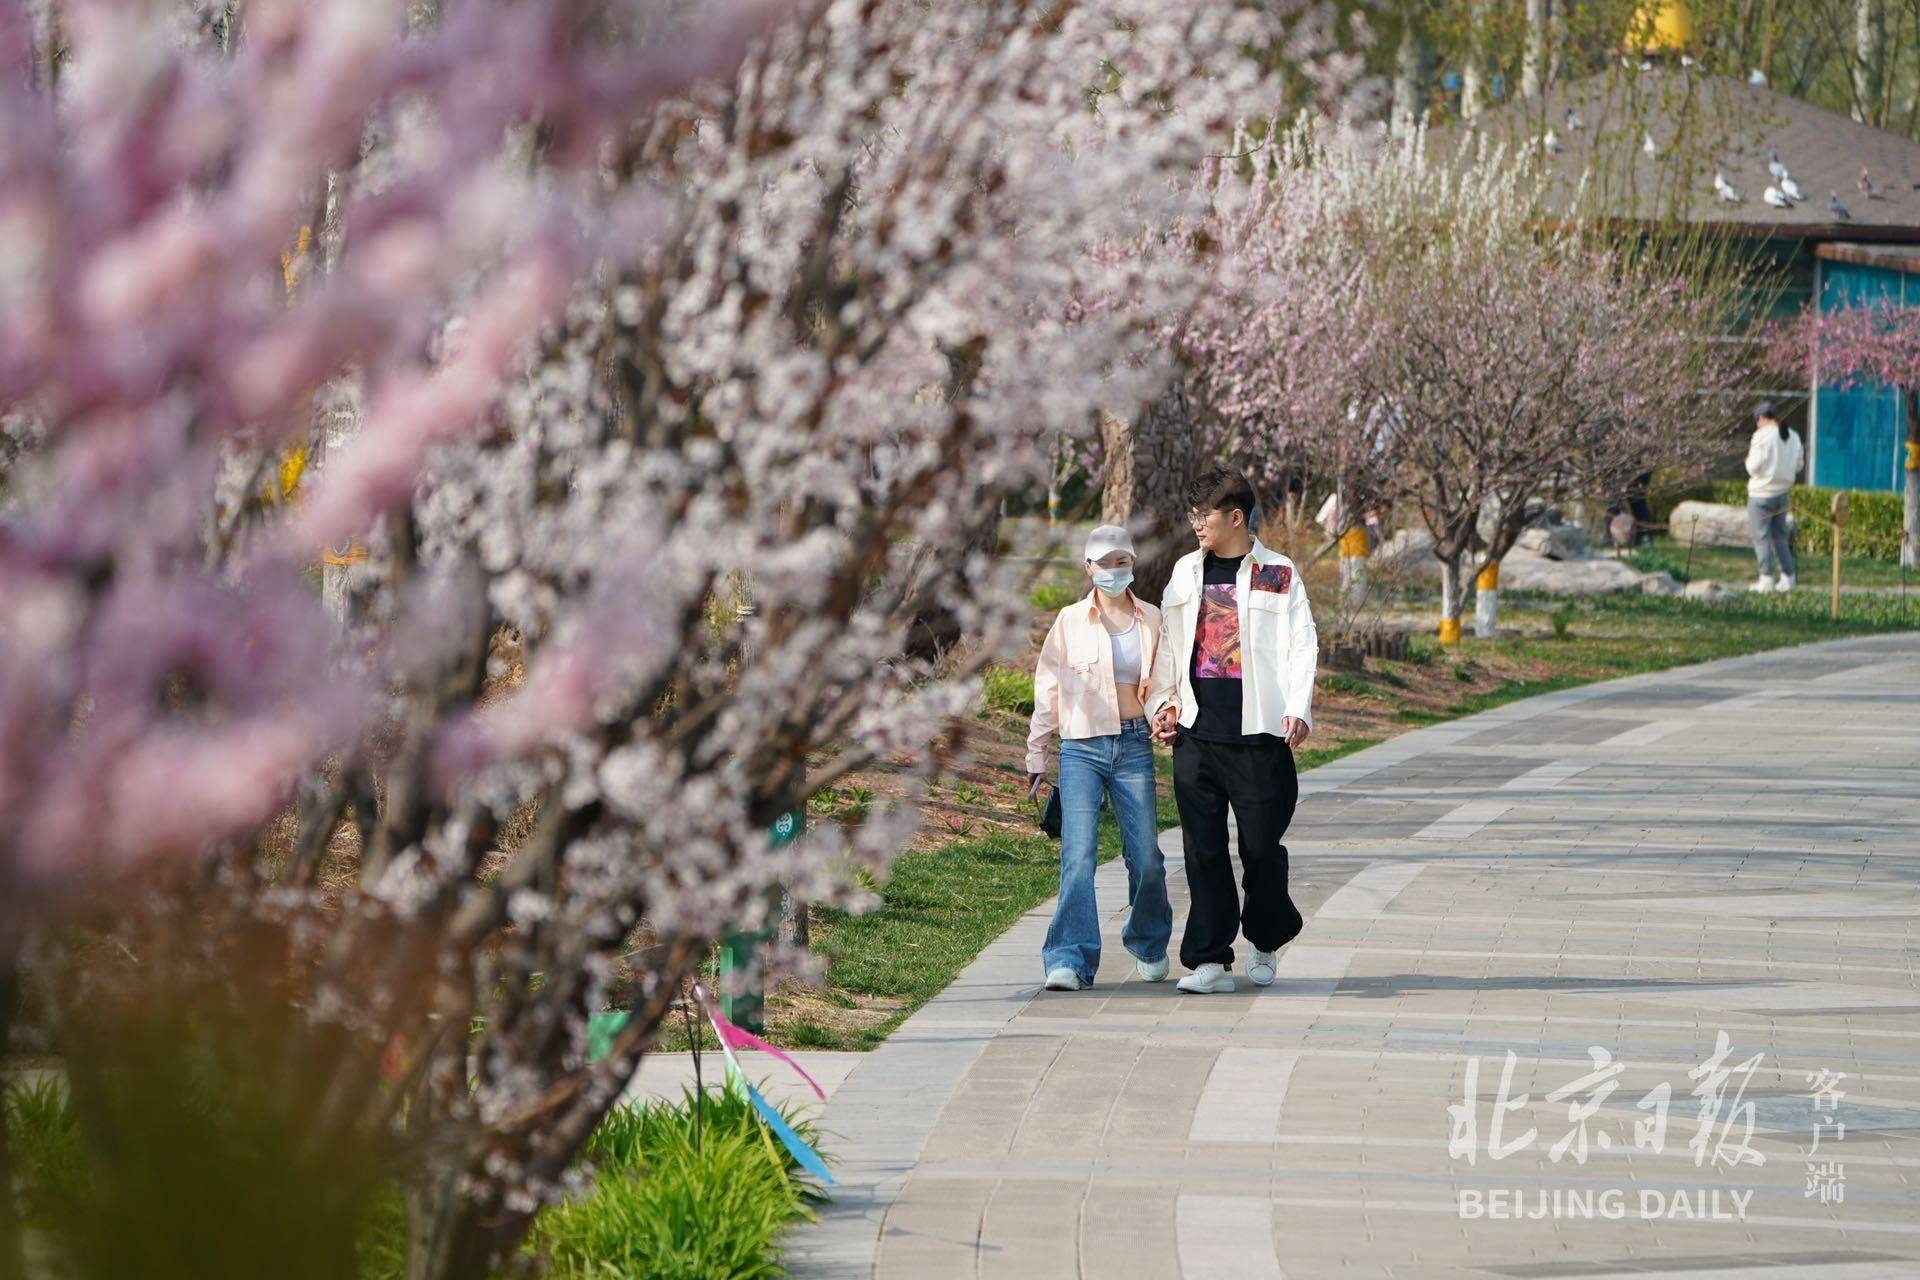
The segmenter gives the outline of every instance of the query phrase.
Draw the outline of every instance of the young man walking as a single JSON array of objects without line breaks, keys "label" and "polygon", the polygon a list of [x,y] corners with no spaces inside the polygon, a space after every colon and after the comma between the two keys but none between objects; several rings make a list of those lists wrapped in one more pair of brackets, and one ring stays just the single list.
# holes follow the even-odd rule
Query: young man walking
[{"label": "young man walking", "polygon": [[[1309,734],[1318,638],[1300,575],[1289,558],[1264,546],[1250,531],[1255,498],[1244,476],[1219,468],[1197,478],[1188,488],[1189,518],[1199,547],[1175,564],[1162,604],[1162,630],[1146,707],[1157,739],[1174,745],[1174,782],[1191,901],[1179,957],[1192,972],[1178,982],[1181,990],[1195,993],[1232,992],[1235,935],[1243,933],[1251,949],[1245,974],[1257,986],[1273,982],[1278,951],[1304,927],[1288,891],[1288,854],[1281,841],[1297,803],[1297,776],[1292,752]],[[1244,893],[1235,885],[1228,839],[1228,809],[1238,824]]]}]

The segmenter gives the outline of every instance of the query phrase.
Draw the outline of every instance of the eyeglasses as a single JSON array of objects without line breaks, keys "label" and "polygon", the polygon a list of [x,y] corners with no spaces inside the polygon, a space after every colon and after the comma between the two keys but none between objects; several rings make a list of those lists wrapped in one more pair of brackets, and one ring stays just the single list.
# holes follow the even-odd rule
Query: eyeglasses
[{"label": "eyeglasses", "polygon": [[1209,521],[1214,513],[1213,511],[1202,511],[1195,509],[1191,509],[1186,513],[1189,524],[1196,527],[1203,526]]}]

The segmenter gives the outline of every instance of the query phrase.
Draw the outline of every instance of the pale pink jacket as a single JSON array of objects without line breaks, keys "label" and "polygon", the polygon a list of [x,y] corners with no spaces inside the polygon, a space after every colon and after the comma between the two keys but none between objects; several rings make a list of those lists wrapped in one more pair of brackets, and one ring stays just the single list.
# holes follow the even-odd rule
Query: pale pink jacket
[{"label": "pale pink jacket", "polygon": [[[1027,747],[1027,771],[1034,775],[1048,772],[1054,736],[1074,740],[1117,735],[1121,732],[1110,635],[1101,620],[1093,591],[1060,611],[1043,644],[1034,677],[1034,706]],[[1142,654],[1141,680],[1137,691],[1144,702],[1160,643],[1160,611],[1129,591],[1126,598],[1136,615]]]}]

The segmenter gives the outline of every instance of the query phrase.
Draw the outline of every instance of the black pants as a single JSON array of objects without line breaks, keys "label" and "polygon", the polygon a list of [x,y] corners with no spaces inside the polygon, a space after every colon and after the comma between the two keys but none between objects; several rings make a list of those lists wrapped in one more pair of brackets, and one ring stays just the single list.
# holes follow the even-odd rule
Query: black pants
[{"label": "black pants", "polygon": [[[1300,934],[1304,923],[1288,891],[1288,853],[1281,841],[1297,805],[1298,783],[1292,751],[1282,740],[1256,744],[1228,744],[1200,740],[1181,733],[1174,746],[1174,787],[1185,849],[1185,867],[1191,901],[1180,951],[1181,963],[1191,970],[1209,962],[1232,966],[1235,935],[1243,931],[1250,944],[1260,951],[1274,951]],[[1244,900],[1234,882],[1227,826],[1229,806],[1238,824]]]}]

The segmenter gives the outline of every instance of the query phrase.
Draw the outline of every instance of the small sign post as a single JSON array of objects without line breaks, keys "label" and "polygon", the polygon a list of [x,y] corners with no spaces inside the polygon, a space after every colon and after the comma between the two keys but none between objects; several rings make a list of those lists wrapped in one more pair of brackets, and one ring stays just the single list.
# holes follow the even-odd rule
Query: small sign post
[{"label": "small sign post", "polygon": [[1841,577],[1841,555],[1842,531],[1849,518],[1849,500],[1847,492],[1843,490],[1834,495],[1831,505],[1832,535],[1832,566],[1830,586],[1830,617],[1837,620],[1839,612]]}]

